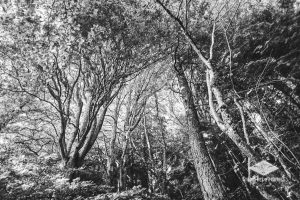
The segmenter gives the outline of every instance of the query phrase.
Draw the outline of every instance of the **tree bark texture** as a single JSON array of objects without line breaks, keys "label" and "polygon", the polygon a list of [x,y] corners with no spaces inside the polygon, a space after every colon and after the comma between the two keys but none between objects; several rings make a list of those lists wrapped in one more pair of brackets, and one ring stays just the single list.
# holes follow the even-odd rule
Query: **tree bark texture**
[{"label": "tree bark texture", "polygon": [[207,149],[203,136],[203,132],[207,131],[207,128],[200,123],[196,108],[194,102],[192,93],[184,73],[182,69],[177,69],[177,76],[181,90],[181,94],[184,101],[187,116],[190,126],[189,139],[192,153],[195,167],[197,172],[197,176],[200,184],[203,195],[205,200],[222,200],[226,199],[226,193],[223,188],[221,181],[217,175],[214,168]]}]

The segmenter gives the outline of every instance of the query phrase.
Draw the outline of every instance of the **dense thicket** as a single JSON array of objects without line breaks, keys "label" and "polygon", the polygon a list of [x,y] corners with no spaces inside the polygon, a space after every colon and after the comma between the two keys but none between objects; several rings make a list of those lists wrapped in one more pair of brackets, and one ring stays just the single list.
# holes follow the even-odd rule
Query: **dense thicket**
[{"label": "dense thicket", "polygon": [[[1,10],[0,69],[0,162],[0,198],[7,199],[200,199],[208,200],[239,199],[299,199],[300,163],[300,117],[300,29],[299,4],[295,1],[213,1],[196,0],[190,1],[131,0],[121,1],[42,1],[9,1],[4,3]],[[279,168],[276,172],[264,176],[252,171],[250,167],[263,160]]]}]

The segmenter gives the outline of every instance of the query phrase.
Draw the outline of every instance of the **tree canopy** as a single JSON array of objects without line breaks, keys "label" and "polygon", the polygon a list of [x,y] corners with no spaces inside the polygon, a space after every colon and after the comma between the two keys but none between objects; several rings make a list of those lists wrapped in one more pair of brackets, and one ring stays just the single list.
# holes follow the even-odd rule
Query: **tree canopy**
[{"label": "tree canopy", "polygon": [[[95,1],[59,0],[21,0],[2,2],[0,14],[0,115],[0,197],[4,199],[103,199],[107,198],[132,199],[194,199],[212,200],[257,199],[300,199],[300,157],[300,68],[299,1],[293,0],[286,1],[192,0]],[[267,162],[275,171],[269,173],[268,169],[256,170],[256,165]],[[40,177],[47,178],[43,183]]]}]

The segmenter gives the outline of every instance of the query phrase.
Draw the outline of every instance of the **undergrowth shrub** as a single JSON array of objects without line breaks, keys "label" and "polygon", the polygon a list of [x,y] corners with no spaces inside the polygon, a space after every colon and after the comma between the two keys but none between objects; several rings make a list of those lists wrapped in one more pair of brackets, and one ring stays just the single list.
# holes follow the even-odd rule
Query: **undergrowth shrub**
[{"label": "undergrowth shrub", "polygon": [[97,185],[91,181],[79,181],[81,178],[76,178],[70,183],[66,175],[70,172],[70,171],[61,169],[57,158],[53,155],[45,157],[30,157],[22,155],[16,157],[16,155],[6,159],[5,164],[0,170],[0,199],[8,200],[43,199],[55,199],[60,200],[91,197],[100,194],[111,192],[112,188],[108,186]]}]

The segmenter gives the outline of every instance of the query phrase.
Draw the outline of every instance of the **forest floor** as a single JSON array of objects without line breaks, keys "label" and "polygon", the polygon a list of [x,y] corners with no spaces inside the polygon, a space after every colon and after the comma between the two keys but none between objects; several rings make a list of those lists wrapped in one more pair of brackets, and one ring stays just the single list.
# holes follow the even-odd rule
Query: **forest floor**
[{"label": "forest floor", "polygon": [[0,199],[3,200],[47,199],[64,200],[109,200],[107,199],[122,200],[132,199],[141,200],[148,200],[152,199],[163,200],[171,199],[166,196],[158,194],[151,193],[146,189],[139,186],[136,186],[117,193],[113,187],[105,185],[98,185],[91,181],[80,181],[80,178],[76,178],[70,184],[67,171],[59,167],[59,164],[50,159],[30,159],[24,156],[14,156],[7,159],[1,159],[0,178]]}]

